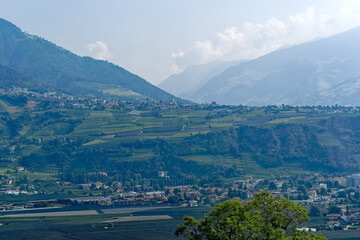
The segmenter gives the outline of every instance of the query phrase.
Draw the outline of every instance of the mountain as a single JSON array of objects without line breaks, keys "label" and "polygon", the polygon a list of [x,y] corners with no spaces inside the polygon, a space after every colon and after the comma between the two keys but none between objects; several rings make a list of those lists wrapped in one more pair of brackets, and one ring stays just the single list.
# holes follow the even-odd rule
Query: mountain
[{"label": "mountain", "polygon": [[2,88],[24,87],[30,88],[37,87],[38,85],[35,80],[29,77],[19,73],[9,68],[2,65],[0,65],[0,83]]},{"label": "mountain", "polygon": [[332,103],[341,103],[341,105],[348,106],[359,106],[360,102],[360,77],[356,77],[358,78],[354,78],[348,79],[337,85],[328,90],[320,92],[317,97],[316,102],[321,102],[325,105],[335,105]]},{"label": "mountain", "polygon": [[173,97],[172,95],[154,86],[143,79],[131,73],[120,67],[106,61],[96,60],[89,57],[81,57],[70,52],[42,38],[25,33],[21,29],[4,19],[0,19],[0,64],[30,77],[34,79],[40,84],[60,90],[76,96],[116,97],[121,98],[149,98],[161,100],[165,100]]},{"label": "mountain", "polygon": [[215,101],[222,104],[269,105],[275,104],[304,105],[333,105],[337,104],[346,105],[359,104],[354,100],[355,96],[359,98],[357,94],[360,90],[358,79],[360,75],[360,28],[356,28],[349,31],[326,38],[287,48],[276,51],[251,61],[239,64],[210,79],[205,85],[192,94],[191,99],[198,102],[210,102]]},{"label": "mountain", "polygon": [[169,77],[160,83],[158,87],[176,96],[180,96],[191,100],[192,93],[198,89],[205,84],[208,80],[217,75],[221,73],[228,68],[235,65],[239,64],[240,62],[244,62],[244,60],[240,60],[238,61],[227,61],[229,62],[221,61],[216,61],[205,64],[192,66],[187,68],[182,72],[178,74],[174,74]]}]

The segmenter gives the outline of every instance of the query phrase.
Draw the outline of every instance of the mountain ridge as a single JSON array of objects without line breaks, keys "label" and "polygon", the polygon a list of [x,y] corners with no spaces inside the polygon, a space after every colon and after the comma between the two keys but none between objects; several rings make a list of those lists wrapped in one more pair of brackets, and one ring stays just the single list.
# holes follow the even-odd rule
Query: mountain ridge
[{"label": "mountain ridge", "polygon": [[34,36],[24,32],[18,27],[6,20],[0,18],[0,64],[13,69],[20,73],[36,79],[40,83],[54,87],[58,89],[66,91],[72,94],[102,96],[112,95],[113,97],[117,97],[151,98],[159,100],[166,100],[174,96],[154,86],[135,74],[131,73],[123,68],[107,61],[93,59],[89,57],[81,57],[55,44],[40,37]]},{"label": "mountain ridge", "polygon": [[320,91],[323,97],[326,91],[346,80],[360,76],[360,69],[357,67],[360,63],[360,54],[355,50],[360,49],[360,28],[355,28],[344,33],[337,34],[333,36],[278,50],[258,58],[229,68],[222,73],[209,80],[204,86],[194,93],[191,99],[197,102],[208,102],[215,101],[222,104],[268,105],[277,104],[305,105],[340,104],[347,102],[345,95],[343,99],[338,99],[338,102],[328,102],[321,98]]},{"label": "mountain ridge", "polygon": [[235,61],[216,61],[205,64],[195,65],[191,66],[187,68],[183,71],[177,74],[173,74],[159,84],[157,86],[166,91],[171,93],[175,95],[186,99],[190,98],[191,101],[191,94],[204,85],[208,80],[217,75],[221,73],[228,68],[242,62],[248,61],[246,60],[237,60]]}]

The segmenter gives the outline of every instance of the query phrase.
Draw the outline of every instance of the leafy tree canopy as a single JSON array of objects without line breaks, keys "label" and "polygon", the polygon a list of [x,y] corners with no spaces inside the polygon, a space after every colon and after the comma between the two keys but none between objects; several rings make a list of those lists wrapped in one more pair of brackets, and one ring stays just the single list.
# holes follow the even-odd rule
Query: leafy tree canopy
[{"label": "leafy tree canopy", "polygon": [[276,190],[277,188],[276,184],[274,182],[270,182],[269,189],[270,190]]},{"label": "leafy tree canopy", "polygon": [[310,212],[309,216],[310,215],[311,216],[320,216],[321,212],[320,208],[317,206],[312,206]]},{"label": "leafy tree canopy", "polygon": [[330,206],[328,209],[328,214],[341,214],[342,212],[341,208],[340,208],[336,206]]},{"label": "leafy tree canopy", "polygon": [[297,226],[309,220],[306,211],[302,206],[282,197],[276,198],[266,192],[256,194],[255,198],[246,204],[242,205],[240,201],[234,200],[230,200],[215,206],[209,214],[203,219],[198,221],[188,215],[184,219],[184,225],[179,225],[175,233],[178,236],[182,236],[187,239],[196,240],[206,239],[211,240],[220,240],[243,239],[253,240],[264,239],[272,239],[276,240],[283,239],[317,239],[322,240],[327,238],[320,235],[311,234],[311,236],[305,232],[296,230]]}]

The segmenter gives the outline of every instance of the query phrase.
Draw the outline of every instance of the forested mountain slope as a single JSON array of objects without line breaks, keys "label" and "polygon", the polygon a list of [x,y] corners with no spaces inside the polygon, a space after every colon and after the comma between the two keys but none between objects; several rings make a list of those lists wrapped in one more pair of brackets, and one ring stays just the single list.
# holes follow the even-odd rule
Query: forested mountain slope
[{"label": "forested mountain slope", "polygon": [[27,34],[11,23],[3,19],[0,19],[0,64],[10,68],[22,74],[27,75],[43,85],[58,89],[72,95],[79,96],[113,97],[134,98],[149,98],[161,100],[166,100],[172,97],[171,95],[147,82],[147,81],[129,72],[124,69],[109,62],[100,60],[96,60],[89,57],[80,57],[42,38]]}]

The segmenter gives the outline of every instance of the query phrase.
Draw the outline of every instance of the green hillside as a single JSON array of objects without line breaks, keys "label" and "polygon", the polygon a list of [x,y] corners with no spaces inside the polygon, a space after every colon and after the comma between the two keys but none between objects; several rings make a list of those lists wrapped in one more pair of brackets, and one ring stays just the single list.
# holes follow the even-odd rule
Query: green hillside
[{"label": "green hillside", "polygon": [[13,162],[1,162],[4,169],[20,165],[34,172],[52,172],[71,182],[83,182],[75,177],[87,173],[102,171],[116,176],[121,179],[157,179],[159,171],[166,171],[174,178],[216,178],[220,176],[225,178],[244,177],[250,175],[264,176],[269,175],[294,174],[312,171],[337,172],[359,172],[360,116],[356,109],[337,107],[316,108],[312,107],[304,108],[283,107],[251,108],[245,107],[179,104],[174,102],[149,102],[97,101],[90,99],[42,99],[38,97],[1,95],[0,100],[1,114],[0,123],[1,127],[0,158],[5,159],[10,157],[17,160]]},{"label": "green hillside", "polygon": [[118,98],[139,99],[150,98],[160,100],[167,100],[173,96],[152,85],[145,80],[129,72],[124,69],[109,62],[100,60],[96,60],[89,57],[80,57],[42,38],[25,33],[19,28],[4,19],[0,19],[0,64],[15,70],[36,80],[38,84],[44,85],[51,88],[55,88],[63,92],[76,96],[90,96],[108,98],[106,97]]}]

